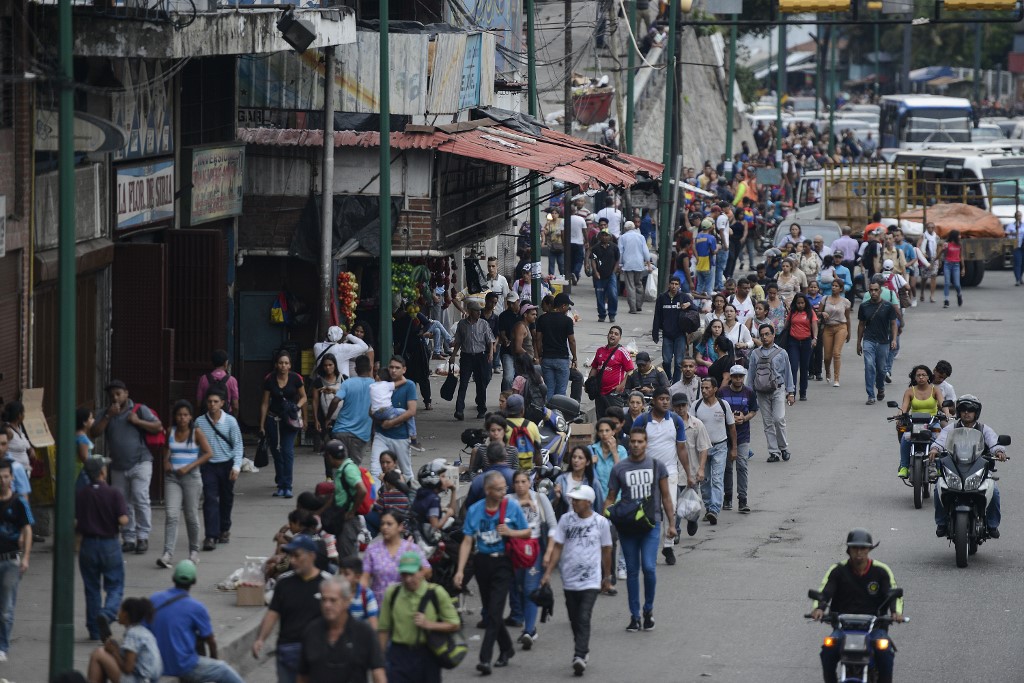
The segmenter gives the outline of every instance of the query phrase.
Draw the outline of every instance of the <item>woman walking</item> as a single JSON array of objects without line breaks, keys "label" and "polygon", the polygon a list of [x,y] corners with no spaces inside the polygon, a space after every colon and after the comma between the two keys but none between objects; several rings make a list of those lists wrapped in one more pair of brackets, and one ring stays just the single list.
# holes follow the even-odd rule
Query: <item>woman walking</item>
[{"label": "woman walking", "polygon": [[569,470],[558,476],[554,489],[554,507],[556,516],[559,517],[573,508],[568,498],[568,493],[583,485],[590,485],[599,495],[595,500],[602,500],[604,490],[595,475],[592,461],[593,457],[588,448],[581,446],[575,446],[568,456]]},{"label": "woman walking", "polygon": [[940,257],[944,259],[943,271],[944,275],[944,308],[949,308],[949,292],[951,283],[956,292],[958,306],[962,306],[963,300],[960,278],[963,261],[963,255],[960,242],[960,231],[952,230],[949,234],[945,243],[940,248]]},{"label": "woman walking", "polygon": [[313,380],[313,411],[315,428],[323,443],[330,440],[330,428],[334,421],[340,408],[340,401],[335,396],[343,380],[334,355],[327,352],[322,358],[319,366],[316,370],[317,377]]},{"label": "woman walking", "polygon": [[833,381],[833,387],[840,387],[841,354],[844,344],[849,342],[851,335],[852,316],[851,311],[852,305],[844,294],[844,281],[837,278],[833,280],[831,287],[831,294],[821,302],[819,310],[824,323],[822,331],[824,336],[823,345],[824,350],[823,355],[826,381]]},{"label": "woman walking", "polygon": [[364,588],[368,587],[377,595],[383,596],[388,587],[399,582],[400,578],[399,566],[402,555],[408,552],[414,552],[421,557],[421,574],[428,577],[431,567],[416,542],[403,536],[403,528],[399,521],[395,512],[391,510],[385,510],[380,516],[380,534],[368,545],[363,558],[363,571],[361,582]]},{"label": "woman walking", "polygon": [[529,471],[519,471],[514,475],[513,494],[526,516],[528,525],[531,531],[531,538],[538,540],[541,548],[532,567],[514,569],[514,576],[509,595],[510,609],[509,621],[522,625],[523,631],[518,640],[524,650],[530,650],[537,638],[536,626],[538,607],[529,597],[532,592],[538,588],[542,573],[548,534],[555,529],[557,522],[551,503],[546,496],[539,494],[531,488]]},{"label": "woman walking", "polygon": [[725,314],[724,329],[724,336],[730,340],[733,344],[737,358],[746,361],[754,345],[752,337],[748,326],[738,320],[738,315],[736,307],[732,304],[727,304],[724,310]]},{"label": "woman walking", "polygon": [[297,373],[291,371],[291,359],[286,351],[280,350],[275,354],[274,361],[275,370],[266,377],[263,384],[263,394],[259,418],[259,435],[267,437],[274,460],[276,489],[273,497],[293,498],[292,487],[294,456],[294,443],[301,426],[301,411],[307,400],[302,377]]},{"label": "woman walking", "polygon": [[21,401],[14,400],[6,404],[3,413],[3,420],[7,423],[6,428],[8,439],[7,455],[13,460],[23,466],[27,473],[31,473],[32,463],[35,459],[35,452],[29,440],[24,426],[25,408]]},{"label": "woman walking", "polygon": [[703,377],[707,376],[708,370],[713,363],[718,359],[718,355],[715,349],[715,341],[724,334],[724,325],[722,321],[715,319],[708,324],[700,340],[695,347],[695,353],[694,357],[697,365],[697,375]]},{"label": "woman walking", "polygon": [[195,427],[193,408],[188,400],[180,400],[174,404],[173,416],[174,424],[167,432],[167,456],[164,463],[165,481],[165,540],[163,552],[155,564],[162,568],[171,568],[177,538],[180,516],[184,514],[189,546],[189,559],[196,564],[199,560],[200,541],[199,510],[203,485],[200,467],[212,458],[212,451],[204,433]]},{"label": "woman walking", "polygon": [[817,318],[814,311],[803,294],[795,294],[787,320],[786,327],[788,331],[787,347],[794,383],[799,380],[799,400],[806,401],[810,360],[813,347],[818,343],[817,336]]},{"label": "woman walking", "polygon": [[[593,458],[594,476],[600,483],[604,491],[608,491],[608,484],[611,471],[615,464],[628,458],[627,449],[618,442],[616,422],[610,418],[603,418],[597,421],[596,430],[596,441],[590,448]],[[612,530],[613,545],[612,550],[612,558],[616,565],[616,575],[618,579],[626,580],[626,568],[624,558],[617,551],[618,535],[613,525]],[[612,596],[617,595],[617,589],[611,588],[601,592],[607,595]],[[616,583],[617,578],[613,576],[612,583]]]}]

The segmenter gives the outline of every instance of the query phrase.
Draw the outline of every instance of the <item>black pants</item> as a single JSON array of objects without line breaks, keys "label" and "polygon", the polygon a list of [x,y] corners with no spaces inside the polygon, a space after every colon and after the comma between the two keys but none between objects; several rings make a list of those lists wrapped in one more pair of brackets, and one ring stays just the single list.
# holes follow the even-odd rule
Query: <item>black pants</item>
[{"label": "black pants", "polygon": [[599,592],[596,588],[587,590],[573,591],[568,590],[564,591],[567,611],[574,637],[574,657],[586,658],[589,652],[589,645],[591,629],[591,615]]},{"label": "black pants", "polygon": [[345,520],[342,527],[342,533],[337,536],[336,541],[339,559],[343,559],[357,554],[359,550],[358,538],[361,527],[359,517],[356,516],[351,519]]},{"label": "black pants", "polygon": [[514,575],[511,562],[506,555],[493,556],[478,553],[475,557],[475,574],[480,591],[481,602],[487,611],[487,625],[480,649],[480,662],[490,664],[496,640],[499,648],[499,654],[514,650],[513,642],[504,623],[504,616],[507,599]]},{"label": "black pants", "polygon": [[595,401],[596,415],[598,419],[606,417],[608,407],[621,407],[625,405],[625,401],[623,395],[619,394],[600,395]]},{"label": "black pants", "polygon": [[482,413],[487,410],[486,397],[486,390],[492,374],[492,370],[484,353],[472,354],[462,352],[460,359],[460,371],[459,386],[455,409],[456,413],[463,413],[465,409],[467,390],[471,379],[475,380],[476,390],[476,403],[478,411]]},{"label": "black pants", "polygon": [[234,462],[230,460],[218,463],[207,462],[200,467],[203,484],[203,508],[205,532],[205,537],[209,539],[216,539],[230,531],[232,524],[231,515],[233,507],[233,494],[234,483],[230,478]]},{"label": "black pants", "polygon": [[810,375],[816,377],[823,375],[823,358],[824,342],[823,327],[819,327],[817,341],[812,350],[810,362]]},{"label": "black pants", "polygon": [[570,367],[569,375],[570,383],[570,397],[579,402],[580,402],[582,398],[584,378],[581,372],[574,368]]},{"label": "black pants", "polygon": [[388,679],[391,683],[441,683],[441,669],[427,648],[422,646],[414,647],[392,642],[387,650],[386,659]]}]

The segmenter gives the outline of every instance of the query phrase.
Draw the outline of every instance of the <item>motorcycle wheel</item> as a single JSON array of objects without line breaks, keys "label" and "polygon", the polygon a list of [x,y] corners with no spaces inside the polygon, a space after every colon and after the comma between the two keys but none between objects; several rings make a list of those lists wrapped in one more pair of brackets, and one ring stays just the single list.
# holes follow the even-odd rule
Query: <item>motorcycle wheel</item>
[{"label": "motorcycle wheel", "polygon": [[953,538],[955,550],[956,564],[957,568],[965,568],[968,564],[968,550],[969,520],[967,512],[959,512],[954,519],[954,531]]},{"label": "motorcycle wheel", "polygon": [[911,480],[913,485],[913,497],[915,509],[920,509],[922,505],[923,490],[925,489],[924,481],[923,464],[920,458],[915,458],[912,464]]}]

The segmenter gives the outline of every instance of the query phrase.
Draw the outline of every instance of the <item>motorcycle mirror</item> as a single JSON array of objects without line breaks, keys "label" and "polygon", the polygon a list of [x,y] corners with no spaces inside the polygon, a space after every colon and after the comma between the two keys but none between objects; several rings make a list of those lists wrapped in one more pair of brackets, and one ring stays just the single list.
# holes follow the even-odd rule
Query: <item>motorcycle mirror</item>
[{"label": "motorcycle mirror", "polygon": [[890,400],[886,403],[887,407],[892,408],[898,408],[899,404],[895,401]]},{"label": "motorcycle mirror", "polygon": [[951,400],[946,400],[942,402],[941,407],[944,408],[954,408],[955,406],[954,402]]},{"label": "motorcycle mirror", "polygon": [[999,435],[997,439],[997,445],[1004,446],[1009,446],[1011,443],[1011,437],[1008,435]]},{"label": "motorcycle mirror", "polygon": [[903,597],[904,591],[902,587],[897,587],[889,590],[889,597],[892,599],[898,599]]},{"label": "motorcycle mirror", "polygon": [[820,602],[824,600],[824,595],[820,592],[812,589],[808,591],[808,597],[813,600]]}]

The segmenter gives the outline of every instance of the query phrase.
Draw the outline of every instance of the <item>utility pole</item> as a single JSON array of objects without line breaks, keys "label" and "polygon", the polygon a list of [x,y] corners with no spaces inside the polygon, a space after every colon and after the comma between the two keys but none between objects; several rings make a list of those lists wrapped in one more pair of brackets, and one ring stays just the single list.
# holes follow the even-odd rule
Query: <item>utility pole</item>
[{"label": "utility pole", "polygon": [[666,289],[670,271],[670,257],[671,243],[675,222],[672,212],[672,178],[673,160],[672,149],[673,119],[678,114],[674,111],[675,97],[675,80],[676,71],[674,66],[678,28],[679,0],[672,0],[669,4],[669,34],[666,55],[665,115],[663,133],[663,171],[660,195],[659,240],[658,255],[659,282],[659,291]]},{"label": "utility pole", "polygon": [[392,243],[390,165],[391,161],[390,146],[390,106],[389,21],[389,0],[379,0],[379,69],[380,93],[379,97],[380,123],[379,198],[380,243],[379,330],[380,353],[383,363],[393,355],[392,327]]},{"label": "utility pole", "polygon": [[331,321],[331,306],[333,295],[332,279],[333,225],[334,132],[334,102],[336,94],[335,61],[335,46],[326,46],[324,50],[325,68],[325,87],[321,184],[322,211],[321,218],[321,263],[320,304],[321,302],[320,329],[321,335],[325,335]]},{"label": "utility pole", "polygon": [[829,93],[829,143],[828,150],[830,156],[834,155],[836,142],[835,129],[835,114],[837,94],[835,69],[836,63],[836,44],[838,41],[838,29],[834,27],[829,27],[829,36],[830,40],[829,47],[830,52],[828,89]]},{"label": "utility pole", "polygon": [[781,160],[783,136],[782,115],[782,100],[786,90],[786,46],[787,42],[786,29],[786,24],[784,20],[777,26],[778,34],[777,67],[777,78],[776,89],[777,95],[776,118],[776,158]]},{"label": "utility pole", "polygon": [[725,150],[728,160],[732,160],[732,152],[734,128],[735,107],[736,67],[738,28],[735,22],[739,16],[733,13],[732,18],[733,23],[730,28],[728,74],[727,111],[727,120]]},{"label": "utility pole", "polygon": [[[541,276],[541,236],[539,200],[539,178],[536,172],[531,172],[529,181],[530,187],[530,228],[531,244],[532,296],[533,304],[539,307],[542,299]],[[528,114],[535,119],[538,115],[538,104],[535,45],[535,0],[526,0],[527,26],[528,77]]]},{"label": "utility pole", "polygon": [[[635,55],[636,51],[632,40],[626,41],[627,49],[627,76],[626,113],[624,125],[625,152],[633,154],[633,136],[635,88],[634,81],[636,76],[635,67],[636,59]],[[635,38],[637,30],[637,0],[626,0],[630,32]]]},{"label": "utility pole", "polygon": [[911,65],[912,25],[908,23],[903,26],[903,42],[902,46],[903,50],[902,56],[901,81],[903,93],[911,93],[911,85],[909,75]]},{"label": "utility pole", "polygon": [[973,96],[975,108],[979,106],[981,101],[981,59],[983,28],[983,24],[977,22],[974,26],[975,36],[973,62]]},{"label": "utility pole", "polygon": [[59,200],[58,288],[59,306],[58,349],[59,387],[56,398],[58,418],[57,433],[57,458],[53,570],[52,574],[49,679],[73,669],[74,641],[74,511],[76,379],[76,239],[74,144],[73,58],[72,13],[71,0],[60,0],[58,10],[59,33],[58,40],[60,81],[58,134],[59,138],[58,166]]},{"label": "utility pole", "polygon": [[[816,84],[821,84],[824,80],[824,71],[823,64],[827,53],[822,44],[822,26],[818,24],[815,28],[815,44],[816,48],[815,71]],[[820,117],[820,111],[821,95],[816,91],[814,101],[815,106],[814,115],[816,122]]]},{"label": "utility pole", "polygon": [[572,10],[572,0],[564,0],[565,27],[564,32],[564,97],[565,104],[563,122],[564,133],[568,135],[572,133],[572,123],[574,116],[574,111],[572,103],[572,61],[571,56],[573,51],[572,28],[571,22]]},{"label": "utility pole", "polygon": [[877,101],[880,93],[880,69],[879,62],[880,40],[880,27],[876,22],[873,26],[874,69],[874,75],[875,77],[873,87],[874,93]]}]

